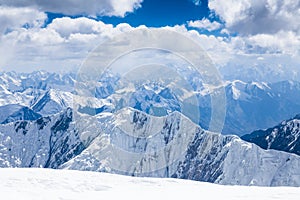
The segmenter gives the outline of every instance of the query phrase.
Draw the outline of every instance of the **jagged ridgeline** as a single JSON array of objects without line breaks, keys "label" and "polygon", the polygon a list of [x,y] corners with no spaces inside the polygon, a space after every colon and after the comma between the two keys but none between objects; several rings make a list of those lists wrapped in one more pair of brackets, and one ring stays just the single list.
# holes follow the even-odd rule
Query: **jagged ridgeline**
[{"label": "jagged ridgeline", "polygon": [[264,130],[258,130],[253,132],[253,133],[242,136],[241,138],[245,140],[256,144],[262,148],[265,149],[273,149],[283,151],[300,155],[300,116],[299,114],[294,117],[294,118],[287,120],[282,121],[281,123],[276,126],[273,126],[275,127]]},{"label": "jagged ridgeline", "polygon": [[[154,117],[140,111],[128,108],[113,114],[99,114],[95,122],[95,115],[91,121],[90,116],[82,115],[81,119],[75,123],[72,117],[72,109],[69,108],[61,113],[31,121],[17,121],[0,126],[0,136],[2,142],[0,148],[0,167],[44,167],[109,172],[137,176],[171,177],[226,184],[278,186],[285,185],[300,186],[298,167],[300,163],[300,158],[295,155],[272,150],[266,151],[253,144],[243,141],[236,136],[225,136],[220,134],[208,132],[203,129],[178,112],[172,114],[165,117]],[[139,155],[135,159],[121,157],[113,147],[117,146],[119,149]],[[157,133],[150,137],[138,138],[132,136],[142,133],[147,134]],[[187,141],[178,138],[188,135],[191,139]]]}]

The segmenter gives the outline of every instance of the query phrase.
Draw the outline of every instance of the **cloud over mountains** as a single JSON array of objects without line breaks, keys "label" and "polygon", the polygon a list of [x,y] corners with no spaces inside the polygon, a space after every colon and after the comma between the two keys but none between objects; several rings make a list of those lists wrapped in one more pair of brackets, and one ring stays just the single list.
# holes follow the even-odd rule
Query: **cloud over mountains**
[{"label": "cloud over mountains", "polygon": [[[19,71],[40,69],[42,67],[51,71],[66,67],[70,69],[80,65],[89,52],[103,42],[106,38],[138,28],[126,23],[115,25],[107,24],[90,16],[95,15],[122,16],[137,9],[142,9],[142,0],[113,0],[89,1],[89,5],[84,0],[75,1],[71,0],[61,1],[56,0],[50,1],[35,0],[31,1],[16,0],[12,1],[0,0],[0,51],[1,55],[0,62],[0,69],[8,70],[12,68]],[[160,27],[161,29],[168,28],[183,34],[197,41],[208,53],[217,66],[226,66],[229,62],[243,65],[259,65],[262,59],[266,63],[276,58],[279,66],[295,66],[300,57],[300,2],[296,0],[287,1],[273,0],[252,1],[248,0],[233,0],[223,1],[209,0],[208,6],[212,14],[206,18],[187,22],[183,25],[178,25],[171,27]],[[60,17],[49,21],[47,11],[62,13],[66,15],[82,15],[82,17]],[[247,56],[247,64],[239,58]],[[219,31],[219,34],[208,33],[212,31]],[[195,1],[197,5],[201,5],[200,1]],[[212,15],[218,17],[209,19]],[[197,30],[190,30],[191,26]]]}]

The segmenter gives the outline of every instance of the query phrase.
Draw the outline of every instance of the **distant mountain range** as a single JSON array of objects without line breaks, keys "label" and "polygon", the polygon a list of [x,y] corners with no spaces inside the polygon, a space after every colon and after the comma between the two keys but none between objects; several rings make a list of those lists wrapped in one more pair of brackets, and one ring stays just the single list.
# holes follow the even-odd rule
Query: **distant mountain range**
[{"label": "distant mountain range", "polygon": [[[63,75],[41,71],[26,74],[24,73],[6,72],[0,73],[0,109],[6,110],[0,117],[0,123],[4,123],[20,119],[30,120],[36,118],[34,116],[40,115],[45,116],[55,114],[68,107],[73,107],[74,99],[80,104],[78,109],[84,113],[92,113],[96,114],[105,111],[114,112],[123,107],[129,106],[156,116],[162,116],[175,111],[181,112],[182,99],[178,98],[172,89],[168,85],[164,85],[153,82],[136,85],[135,92],[131,94],[129,99],[126,105],[121,103],[122,97],[127,95],[122,91],[117,91],[118,77],[107,76],[97,82],[94,92],[95,94],[89,98],[84,97],[77,95],[75,89],[77,83],[75,74],[65,74]],[[244,135],[258,129],[263,129],[274,126],[279,121],[293,117],[300,112],[300,83],[293,81],[283,81],[275,83],[265,83],[251,82],[247,83],[237,80],[224,82],[224,87],[226,94],[226,115],[224,127],[222,133],[229,134]],[[200,79],[189,84],[195,89],[185,96],[196,95],[199,101],[199,107],[192,108],[199,110],[201,116],[199,124],[204,128],[208,129],[209,123],[211,119],[211,94],[217,91],[202,84]],[[16,111],[16,105],[26,107],[29,116],[24,116],[20,113],[14,113],[11,111]]]},{"label": "distant mountain range", "polygon": [[240,135],[246,134],[258,129],[263,129],[271,127],[275,125],[280,121],[293,117],[300,112],[300,82],[285,81],[274,83],[260,83],[254,82],[246,83],[239,81],[228,82],[225,88],[226,89],[227,105],[227,110],[225,123],[223,133],[229,134],[228,133]]}]

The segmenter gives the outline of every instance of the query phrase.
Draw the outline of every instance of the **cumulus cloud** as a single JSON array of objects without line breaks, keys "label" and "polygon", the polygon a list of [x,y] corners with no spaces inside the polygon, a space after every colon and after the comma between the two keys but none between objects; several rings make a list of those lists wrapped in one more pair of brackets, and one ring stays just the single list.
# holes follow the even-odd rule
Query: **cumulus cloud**
[{"label": "cumulus cloud", "polygon": [[0,33],[5,33],[3,32],[11,31],[16,28],[23,27],[21,26],[28,27],[38,27],[44,24],[44,22],[47,18],[46,14],[44,13],[31,8],[21,8],[5,7],[1,7],[0,5]]},{"label": "cumulus cloud", "polygon": [[295,32],[299,35],[300,25],[300,0],[291,0],[287,1],[277,0],[228,0],[224,1],[214,0],[210,0],[208,5],[210,9],[224,21],[227,28],[231,31],[246,35],[257,34],[274,34],[282,30]]},{"label": "cumulus cloud", "polygon": [[58,13],[62,13],[68,15],[84,15],[99,16],[103,15],[110,16],[119,16],[123,17],[127,12],[132,12],[136,9],[140,7],[143,0],[88,0],[90,1],[82,0],[9,0],[11,1],[4,0],[0,0],[0,5],[3,5],[13,7],[30,7],[38,9],[41,11],[44,11]]},{"label": "cumulus cloud", "polygon": [[[91,50],[98,46],[104,40],[117,34],[135,29],[128,24],[124,23],[115,27],[97,20],[84,17],[76,18],[63,17],[54,19],[50,24],[45,25],[44,22],[47,18],[46,14],[34,8],[38,5],[20,4],[24,1],[19,1],[19,5],[14,5],[17,7],[0,7],[0,67],[5,70],[27,71],[42,69],[44,66],[46,70],[73,69],[79,66]],[[229,32],[234,30],[233,28],[245,21],[248,16],[246,11],[244,15],[231,17],[232,11],[228,8],[228,16],[224,14],[222,18],[225,22],[225,26],[217,22],[212,22],[207,19],[189,22],[188,26],[211,31],[221,29],[223,33],[228,33],[227,37],[202,34],[194,30],[188,30],[184,25],[171,27],[161,27],[176,31],[198,42],[208,54],[217,66],[225,66],[229,63],[238,63],[244,60],[251,65],[257,63],[271,63],[274,57],[279,58],[275,61],[278,63],[282,62],[295,66],[295,60],[299,59],[300,36],[296,29],[291,25],[285,25],[291,28],[284,30],[279,29],[272,33],[264,31],[265,27],[261,27],[262,31],[253,32],[247,31],[241,25],[239,30],[244,30],[236,36],[230,36]],[[238,10],[242,10],[243,6],[237,6]],[[287,4],[283,1],[282,5]],[[121,7],[128,10],[125,6]],[[292,5],[291,11],[294,10]]]},{"label": "cumulus cloud", "polygon": [[107,25],[100,21],[97,21],[83,17],[79,18],[72,19],[68,17],[65,17],[61,18],[57,18],[52,21],[52,23],[47,26],[47,29],[51,29],[55,31],[60,34],[61,37],[65,38],[69,38],[70,35],[75,34],[99,34],[105,30],[106,29],[112,28],[112,25]]},{"label": "cumulus cloud", "polygon": [[[43,67],[48,70],[56,70],[64,68],[67,69],[75,68],[79,66],[91,50],[92,50],[107,38],[113,37],[115,35],[135,29],[135,28],[126,23],[120,24],[115,27],[109,24],[84,17],[76,18],[63,17],[54,19],[51,23],[46,26],[40,26],[25,28],[20,26],[11,31],[1,35],[0,52],[4,53],[0,60],[1,68],[7,70],[12,68],[18,71],[37,70]],[[225,52],[224,49],[226,46],[222,39],[214,36],[210,36],[202,35],[195,31],[188,31],[185,26],[168,27],[162,27],[164,28],[176,31],[194,39],[202,46],[204,46],[206,51],[211,52],[216,62],[223,59],[223,55],[219,54]]]},{"label": "cumulus cloud", "polygon": [[287,54],[296,56],[298,55],[299,57],[300,49],[299,50],[300,42],[300,37],[295,33],[291,31],[281,31],[275,34],[260,34],[252,35],[248,37],[236,37],[232,38],[232,44],[234,49],[238,49],[241,53],[242,52],[250,54],[252,53],[257,54]]},{"label": "cumulus cloud", "polygon": [[189,21],[188,24],[189,27],[192,27],[200,29],[204,29],[210,31],[212,31],[220,29],[222,25],[219,23],[215,21],[211,22],[211,21],[205,18],[201,20],[191,21]]},{"label": "cumulus cloud", "polygon": [[[71,68],[78,67],[91,50],[98,46],[102,41],[115,35],[135,29],[128,24],[124,23],[114,27],[112,25],[84,17],[76,18],[63,17],[55,19],[45,27],[41,26],[34,26],[30,28],[24,28],[20,26],[11,31],[1,35],[0,51],[1,53],[0,65],[7,70],[11,67],[20,71],[38,69],[43,66],[48,70],[56,70],[65,67]],[[247,37],[243,36],[230,37],[226,37],[202,34],[194,30],[189,30],[183,25],[179,26],[161,28],[176,31],[196,41],[209,55],[215,64],[224,66],[228,62],[237,55],[253,55],[253,59],[257,61],[257,55],[272,54],[276,55],[281,54],[299,55],[300,38],[292,31],[286,32],[282,31],[272,35],[268,34],[259,34]]]},{"label": "cumulus cloud", "polygon": [[77,18],[64,17],[54,19],[51,23],[45,26],[37,26],[27,27],[17,26],[11,31],[0,34],[0,52],[2,56],[0,58],[0,67],[5,70],[11,70],[11,66],[15,70],[20,71],[33,70],[37,70],[43,67],[48,70],[56,70],[64,68],[66,69],[70,69],[78,67],[91,50],[98,46],[102,42],[106,39],[114,36],[114,35],[134,29],[134,28],[127,24],[120,24],[115,27],[110,24],[103,24],[105,23],[84,17]]}]

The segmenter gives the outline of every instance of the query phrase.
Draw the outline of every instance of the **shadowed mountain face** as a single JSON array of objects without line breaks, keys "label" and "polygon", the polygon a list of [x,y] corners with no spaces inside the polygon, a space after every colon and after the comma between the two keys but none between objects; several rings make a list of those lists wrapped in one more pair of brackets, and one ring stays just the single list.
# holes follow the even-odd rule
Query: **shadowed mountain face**
[{"label": "shadowed mountain face", "polygon": [[250,134],[245,135],[241,137],[243,140],[257,144],[259,146],[264,149],[274,149],[291,153],[296,153],[294,154],[300,155],[300,115],[298,115],[293,118],[289,120],[286,120],[274,127],[266,130],[261,130],[255,131]]},{"label": "shadowed mountain face", "polygon": [[30,121],[35,120],[43,116],[35,112],[31,109],[25,106],[18,105],[14,104],[8,104],[10,105],[0,106],[0,123],[3,124],[4,124],[20,120],[26,120]]}]

